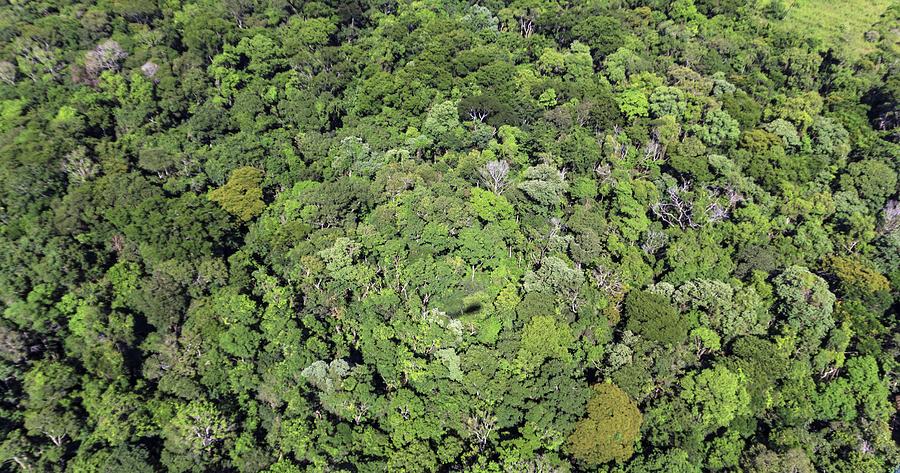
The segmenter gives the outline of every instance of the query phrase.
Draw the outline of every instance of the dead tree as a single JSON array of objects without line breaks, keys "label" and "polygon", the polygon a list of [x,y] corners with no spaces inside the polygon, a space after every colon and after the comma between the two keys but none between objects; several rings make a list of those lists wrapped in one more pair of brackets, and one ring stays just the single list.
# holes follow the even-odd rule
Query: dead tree
[{"label": "dead tree", "polygon": [[654,254],[666,245],[668,241],[667,235],[663,231],[648,230],[645,236],[644,242],[641,245],[641,249],[648,254]]},{"label": "dead tree", "polygon": [[510,167],[508,163],[504,160],[489,161],[484,167],[480,169],[483,184],[496,194],[500,194],[505,191],[509,183],[508,178]]},{"label": "dead tree", "polygon": [[617,300],[624,292],[624,284],[619,274],[604,266],[601,265],[592,271],[593,280],[598,289]]},{"label": "dead tree", "polygon": [[467,429],[475,439],[480,451],[486,446],[491,434],[497,429],[496,421],[495,417],[483,411],[479,411],[473,415],[468,416],[465,420],[465,424]]},{"label": "dead tree", "polygon": [[879,226],[879,235],[888,235],[900,230],[900,203],[896,200],[889,200],[882,211],[882,220]]},{"label": "dead tree", "polygon": [[107,70],[114,71],[118,71],[120,61],[129,56],[121,47],[118,42],[111,40],[106,40],[101,43],[93,50],[85,54],[85,72],[93,79],[98,78],[103,71]]},{"label": "dead tree", "polygon": [[677,226],[683,230],[690,228],[696,228],[699,226],[694,220],[693,216],[694,206],[693,202],[687,199],[684,194],[690,191],[690,181],[684,181],[681,186],[673,186],[668,188],[663,199],[659,200],[651,206],[652,212],[659,218],[671,226]]}]

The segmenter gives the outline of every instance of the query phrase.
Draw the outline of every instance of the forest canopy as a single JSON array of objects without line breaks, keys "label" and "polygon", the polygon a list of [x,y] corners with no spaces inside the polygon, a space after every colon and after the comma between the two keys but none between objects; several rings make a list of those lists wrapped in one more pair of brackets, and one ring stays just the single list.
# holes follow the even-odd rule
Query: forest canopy
[{"label": "forest canopy", "polygon": [[900,467],[900,36],[900,3],[894,1],[738,0],[32,0],[0,4],[0,472],[220,472],[253,473],[343,472],[605,473],[700,472],[886,473]]}]

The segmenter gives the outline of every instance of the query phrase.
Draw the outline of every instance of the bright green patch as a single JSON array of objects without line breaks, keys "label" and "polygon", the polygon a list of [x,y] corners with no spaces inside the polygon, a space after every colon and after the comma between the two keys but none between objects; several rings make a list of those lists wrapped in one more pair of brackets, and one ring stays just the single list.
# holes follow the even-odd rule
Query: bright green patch
[{"label": "bright green patch", "polygon": [[784,2],[788,13],[781,22],[781,26],[791,31],[814,39],[820,42],[823,50],[831,48],[848,54],[854,59],[873,51],[876,43],[866,41],[865,34],[891,4],[891,0],[857,0],[839,1],[817,0],[790,0]]}]

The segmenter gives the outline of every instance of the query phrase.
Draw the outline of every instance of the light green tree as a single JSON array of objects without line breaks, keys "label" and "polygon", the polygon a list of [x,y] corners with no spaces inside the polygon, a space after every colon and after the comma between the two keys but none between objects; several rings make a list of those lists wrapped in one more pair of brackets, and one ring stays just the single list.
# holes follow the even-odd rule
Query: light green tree
[{"label": "light green tree", "polygon": [[223,209],[236,216],[242,221],[246,222],[261,214],[265,207],[265,203],[262,199],[263,194],[260,186],[263,175],[262,171],[252,167],[241,167],[232,171],[226,184],[210,192],[209,199],[219,204]]},{"label": "light green tree", "polygon": [[695,419],[707,428],[713,429],[726,426],[737,417],[750,414],[749,404],[750,396],[745,388],[746,378],[741,372],[734,372],[720,364],[712,368],[705,369],[698,373],[689,373],[681,382],[681,398],[688,404]]}]

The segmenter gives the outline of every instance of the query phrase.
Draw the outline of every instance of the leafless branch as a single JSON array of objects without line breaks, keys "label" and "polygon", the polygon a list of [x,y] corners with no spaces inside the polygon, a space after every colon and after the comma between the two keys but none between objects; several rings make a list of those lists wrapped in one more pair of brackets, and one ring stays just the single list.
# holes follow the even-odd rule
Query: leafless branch
[{"label": "leafless branch", "polygon": [[115,40],[106,40],[101,43],[93,50],[85,54],[85,72],[93,79],[97,79],[104,70],[118,71],[120,61],[129,56]]},{"label": "leafless branch", "polygon": [[508,175],[510,168],[509,163],[504,160],[489,161],[480,171],[483,184],[496,194],[500,194],[505,191],[508,185]]},{"label": "leafless branch", "polygon": [[648,254],[654,254],[666,245],[668,238],[664,232],[658,231],[650,230],[646,233],[644,241],[641,245],[641,249]]},{"label": "leafless branch", "polygon": [[608,268],[601,265],[592,271],[593,281],[600,290],[605,292],[609,295],[615,297],[622,295],[624,292],[624,284],[619,275]]},{"label": "leafless branch", "polygon": [[684,181],[681,186],[673,186],[668,188],[664,197],[652,205],[651,209],[655,215],[666,223],[671,226],[677,226],[683,230],[689,228],[696,228],[699,226],[693,219],[693,203],[682,195],[690,190],[690,181]]},{"label": "leafless branch", "polygon": [[495,417],[483,411],[479,411],[473,415],[468,416],[465,420],[465,424],[467,429],[474,437],[480,449],[484,448],[489,440],[491,435],[497,428]]},{"label": "leafless branch", "polygon": [[882,216],[881,223],[879,226],[879,234],[884,235],[891,234],[900,230],[900,203],[896,200],[889,200],[882,211]]}]

